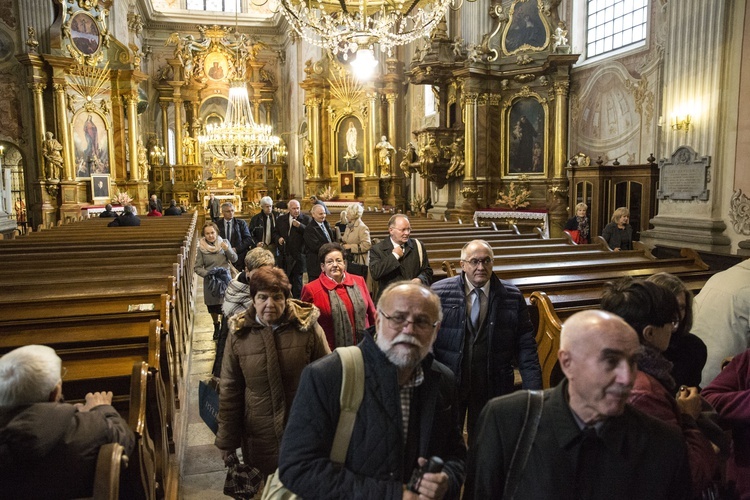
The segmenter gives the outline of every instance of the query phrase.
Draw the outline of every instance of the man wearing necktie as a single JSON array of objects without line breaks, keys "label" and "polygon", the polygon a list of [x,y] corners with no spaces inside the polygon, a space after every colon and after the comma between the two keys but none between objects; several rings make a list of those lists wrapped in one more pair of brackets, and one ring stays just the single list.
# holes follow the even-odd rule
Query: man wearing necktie
[{"label": "man wearing necktie", "polygon": [[275,227],[274,240],[277,244],[279,256],[277,260],[277,265],[284,270],[288,277],[292,286],[292,295],[295,299],[300,297],[302,286],[302,279],[305,267],[304,250],[305,250],[304,233],[307,227],[312,221],[311,216],[301,213],[299,201],[293,199],[288,202],[288,214],[282,214],[277,218]]},{"label": "man wearing necktie", "polygon": [[255,241],[257,247],[265,248],[276,256],[276,242],[273,236],[276,224],[276,220],[273,211],[273,200],[267,196],[260,198],[261,212],[253,216],[250,221],[251,232]]},{"label": "man wearing necktie", "polygon": [[469,439],[473,437],[477,417],[488,400],[515,391],[513,359],[517,359],[524,389],[542,389],[542,381],[534,330],[523,295],[516,287],[498,278],[493,272],[494,255],[491,246],[485,240],[473,240],[465,245],[461,253],[461,274],[438,282],[431,287],[441,299],[443,319],[434,347],[435,358],[454,371],[459,392],[459,424],[462,428],[466,416]]},{"label": "man wearing necktie", "polygon": [[231,202],[226,202],[221,205],[222,220],[217,221],[221,238],[227,240],[238,255],[238,260],[233,265],[240,271],[244,269],[245,265],[244,260],[249,249],[255,246],[255,242],[252,237],[247,223],[243,220],[238,218],[234,218],[235,209]]},{"label": "man wearing necktie", "polygon": [[327,243],[334,241],[333,232],[330,226],[326,220],[326,215],[325,208],[321,205],[312,205],[311,211],[312,221],[305,229],[303,238],[305,243],[308,278],[308,282],[318,278],[321,271],[318,258],[318,252],[321,246]]}]

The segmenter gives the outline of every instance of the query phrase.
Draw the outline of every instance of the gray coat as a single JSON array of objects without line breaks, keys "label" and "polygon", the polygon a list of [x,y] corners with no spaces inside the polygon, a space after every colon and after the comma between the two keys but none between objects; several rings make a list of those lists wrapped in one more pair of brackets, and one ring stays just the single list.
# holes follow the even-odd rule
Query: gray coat
[{"label": "gray coat", "polygon": [[[204,238],[202,238],[199,243],[195,266],[195,273],[204,278],[204,302],[207,306],[223,304],[223,295],[217,295],[212,293],[209,287],[210,280],[205,278],[209,271],[217,267],[223,267],[230,271],[230,263],[237,261],[238,257],[237,253],[230,247],[225,251],[220,249],[218,252],[210,252]],[[222,239],[217,239],[216,245],[220,247]]]}]

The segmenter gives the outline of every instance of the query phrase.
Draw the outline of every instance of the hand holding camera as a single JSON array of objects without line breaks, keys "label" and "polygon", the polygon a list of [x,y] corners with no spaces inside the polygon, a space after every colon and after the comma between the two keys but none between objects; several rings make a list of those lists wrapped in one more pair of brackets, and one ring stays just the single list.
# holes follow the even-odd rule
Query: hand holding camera
[{"label": "hand holding camera", "polygon": [[[405,487],[408,491],[434,498],[442,498],[447,488],[447,474],[441,474],[444,463],[440,457],[432,456],[428,460],[420,458],[420,466],[415,468],[409,481]],[[429,490],[429,494],[424,491],[420,492],[420,487]]]}]

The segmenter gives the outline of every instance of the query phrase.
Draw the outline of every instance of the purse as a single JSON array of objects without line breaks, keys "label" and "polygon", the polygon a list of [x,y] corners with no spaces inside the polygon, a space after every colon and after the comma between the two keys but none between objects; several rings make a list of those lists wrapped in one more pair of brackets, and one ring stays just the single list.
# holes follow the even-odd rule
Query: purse
[{"label": "purse", "polygon": [[359,263],[355,261],[355,255],[350,251],[346,251],[347,268],[347,272],[360,276],[366,279],[368,272],[368,268],[366,265]]},{"label": "purse", "polygon": [[217,418],[219,410],[219,394],[218,389],[213,383],[213,381],[207,381],[201,380],[199,383],[199,415],[215,435],[218,431],[218,422]]},{"label": "purse", "polygon": [[241,464],[235,452],[228,456],[226,463],[228,469],[223,491],[224,495],[240,500],[248,500],[253,498],[257,492],[262,481],[262,474],[258,469],[247,464]]},{"label": "purse", "polygon": [[[361,350],[356,346],[335,348],[342,362],[342,382],[340,394],[340,413],[329,459],[335,463],[343,465],[345,461],[354,426],[356,415],[364,395],[364,364]],[[301,497],[287,489],[280,480],[278,467],[267,479],[262,495],[260,500],[295,500]]]}]

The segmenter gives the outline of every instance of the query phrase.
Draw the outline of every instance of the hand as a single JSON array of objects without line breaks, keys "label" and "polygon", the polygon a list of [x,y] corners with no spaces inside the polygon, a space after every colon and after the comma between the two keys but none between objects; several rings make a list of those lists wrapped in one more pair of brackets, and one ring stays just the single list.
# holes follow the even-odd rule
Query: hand
[{"label": "hand", "polygon": [[221,244],[221,248],[225,251],[227,251],[229,248],[229,246],[225,239]]},{"label": "hand", "polygon": [[266,245],[262,242],[258,242],[260,243],[257,243],[256,247],[261,248],[262,248]]},{"label": "hand", "polygon": [[617,248],[614,248],[613,251],[617,252],[621,250],[618,246]]},{"label": "hand", "polygon": [[234,452],[231,450],[220,450],[222,460],[226,463],[228,459],[228,457]]},{"label": "hand", "polygon": [[404,254],[404,250],[399,246],[400,247],[396,247],[391,251],[395,254],[396,254],[398,259],[402,258]]},{"label": "hand", "polygon": [[279,246],[283,246],[285,243],[285,239],[282,237],[281,236],[278,240],[278,244]]},{"label": "hand", "polygon": [[104,405],[110,405],[114,394],[110,391],[108,392],[102,392],[90,393],[86,394],[85,399],[85,404],[79,403],[75,405],[79,412],[87,412],[97,406]]},{"label": "hand", "polygon": [[[438,473],[424,473],[419,482],[417,488],[419,492],[419,496],[407,490],[404,493],[403,498],[426,498],[439,500],[443,498],[448,490],[448,475],[444,472],[440,472]],[[424,458],[420,457],[418,460],[419,465],[422,466],[428,461]],[[407,492],[414,496],[407,496]]]},{"label": "hand", "polygon": [[690,415],[695,419],[697,419],[701,412],[702,404],[702,400],[697,388],[695,387],[691,387],[681,386],[676,397],[676,401],[682,413]]},{"label": "hand", "polygon": [[301,223],[296,219],[293,219],[292,221],[292,225],[295,227],[300,227]]}]

